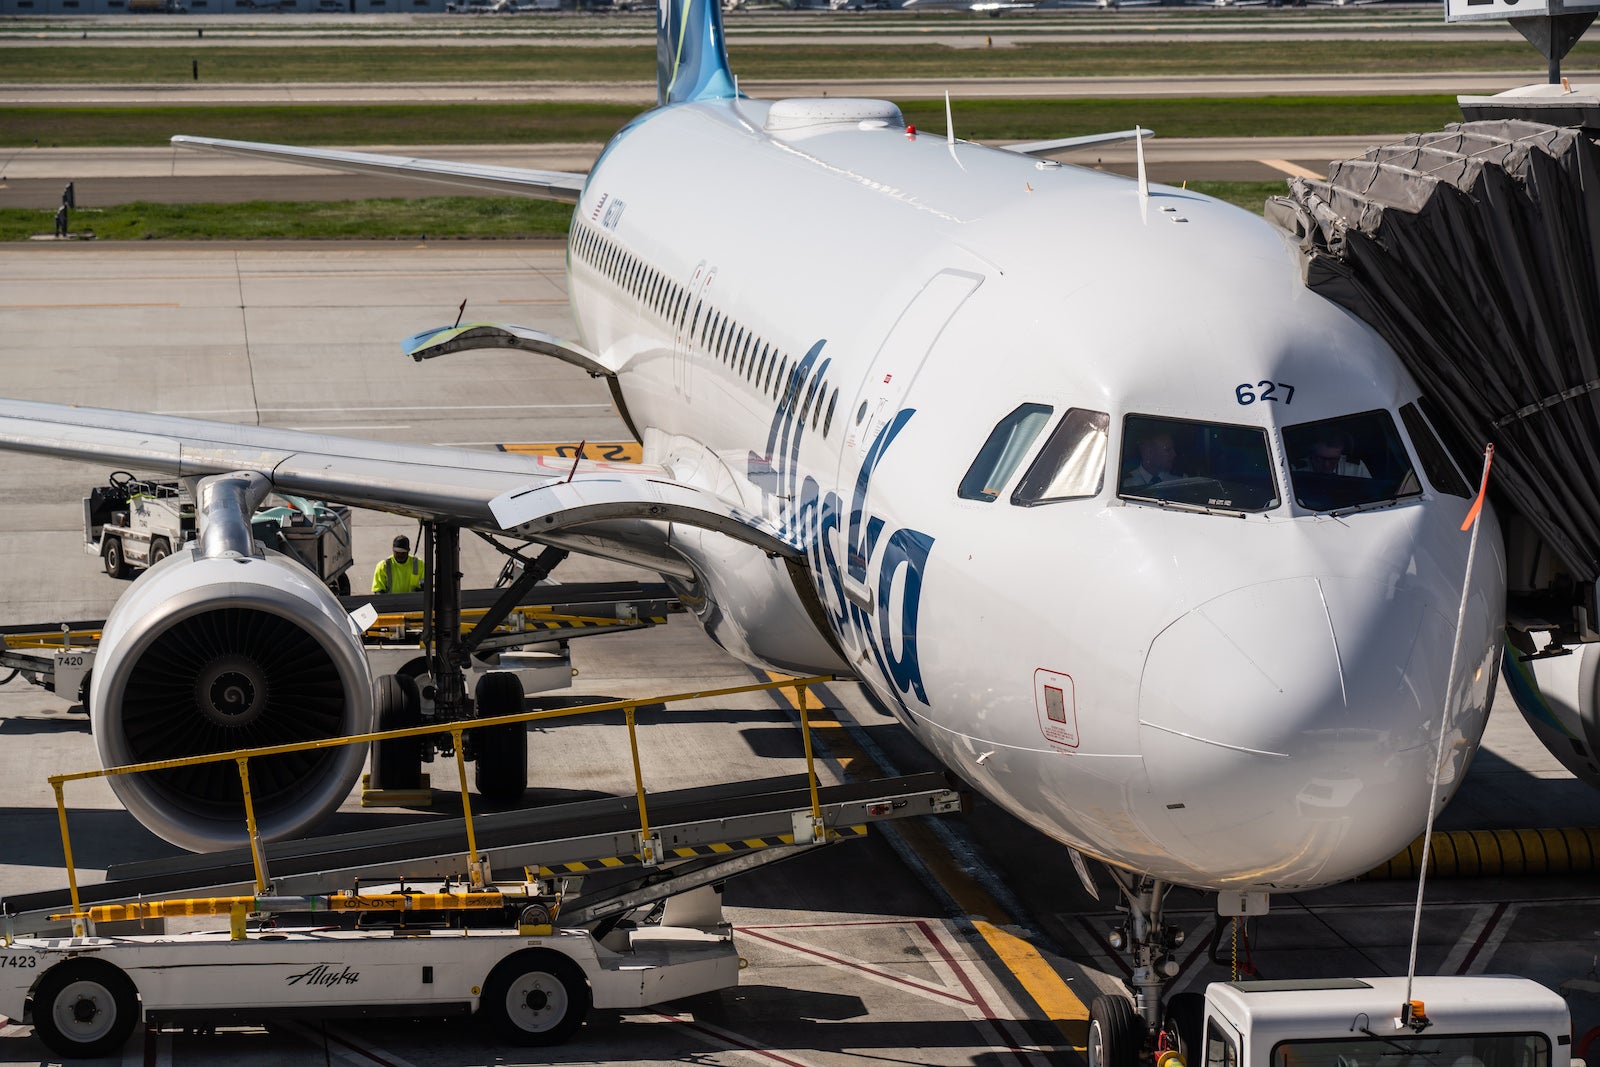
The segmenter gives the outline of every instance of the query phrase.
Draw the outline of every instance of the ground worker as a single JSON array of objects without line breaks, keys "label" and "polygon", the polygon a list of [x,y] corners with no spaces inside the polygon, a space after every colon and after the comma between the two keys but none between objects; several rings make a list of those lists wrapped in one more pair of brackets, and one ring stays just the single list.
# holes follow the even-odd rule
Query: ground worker
[{"label": "ground worker", "polygon": [[402,534],[396,536],[392,543],[392,555],[378,563],[373,576],[372,593],[407,593],[421,590],[425,576],[425,567],[421,560],[411,555],[409,538]]}]

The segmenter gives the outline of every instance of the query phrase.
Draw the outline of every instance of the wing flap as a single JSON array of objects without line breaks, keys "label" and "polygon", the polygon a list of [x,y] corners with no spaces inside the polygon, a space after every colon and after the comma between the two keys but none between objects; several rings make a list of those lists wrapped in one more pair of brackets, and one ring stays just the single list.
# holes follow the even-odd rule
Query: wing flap
[{"label": "wing flap", "polygon": [[512,195],[576,203],[588,176],[583,174],[357,152],[179,135],[171,137],[172,145],[234,155],[358,173],[376,173]]}]

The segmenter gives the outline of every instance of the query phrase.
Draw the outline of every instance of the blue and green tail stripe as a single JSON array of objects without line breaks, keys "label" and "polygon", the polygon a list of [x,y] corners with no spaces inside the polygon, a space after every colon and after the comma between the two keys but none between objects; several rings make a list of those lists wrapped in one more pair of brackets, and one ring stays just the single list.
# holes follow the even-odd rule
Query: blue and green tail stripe
[{"label": "blue and green tail stripe", "polygon": [[735,98],[739,93],[728,63],[719,0],[660,0],[658,21],[658,106],[694,101]]}]

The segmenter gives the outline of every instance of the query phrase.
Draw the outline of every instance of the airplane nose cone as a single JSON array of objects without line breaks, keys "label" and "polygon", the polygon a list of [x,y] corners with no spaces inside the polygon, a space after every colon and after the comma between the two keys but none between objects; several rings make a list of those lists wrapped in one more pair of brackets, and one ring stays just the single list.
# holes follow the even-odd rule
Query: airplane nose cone
[{"label": "airplane nose cone", "polygon": [[1415,837],[1423,825],[1452,639],[1452,624],[1419,596],[1358,579],[1304,577],[1268,582],[1226,593],[1185,614],[1159,635],[1149,649],[1140,689],[1140,739],[1151,790],[1146,822],[1150,834],[1213,885],[1302,887],[1355,876],[1386,860]]}]

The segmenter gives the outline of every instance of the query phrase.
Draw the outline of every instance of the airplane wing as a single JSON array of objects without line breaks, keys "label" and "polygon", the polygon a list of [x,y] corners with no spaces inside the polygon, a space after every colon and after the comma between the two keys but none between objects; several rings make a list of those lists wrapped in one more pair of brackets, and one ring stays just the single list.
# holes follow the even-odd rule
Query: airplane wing
[{"label": "airplane wing", "polygon": [[1001,146],[1004,150],[1032,156],[1041,156],[1060,151],[1116,143],[1141,137],[1150,138],[1154,132],[1146,128],[1120,131],[1093,134],[1067,138],[1027,142]]},{"label": "airplane wing", "polygon": [[376,441],[204,420],[0,398],[0,449],[119,465],[145,472],[191,477],[246,471],[261,473],[278,492],[340,502],[490,532],[506,532],[687,577],[684,561],[669,545],[669,523],[716,530],[778,556],[796,557],[800,554],[767,523],[708,492],[673,480],[664,468]]},{"label": "airplane wing", "polygon": [[586,174],[435,160],[409,157],[177,135],[170,138],[173,145],[222,153],[359,173],[376,173],[528,197],[576,203],[587,179]]}]

